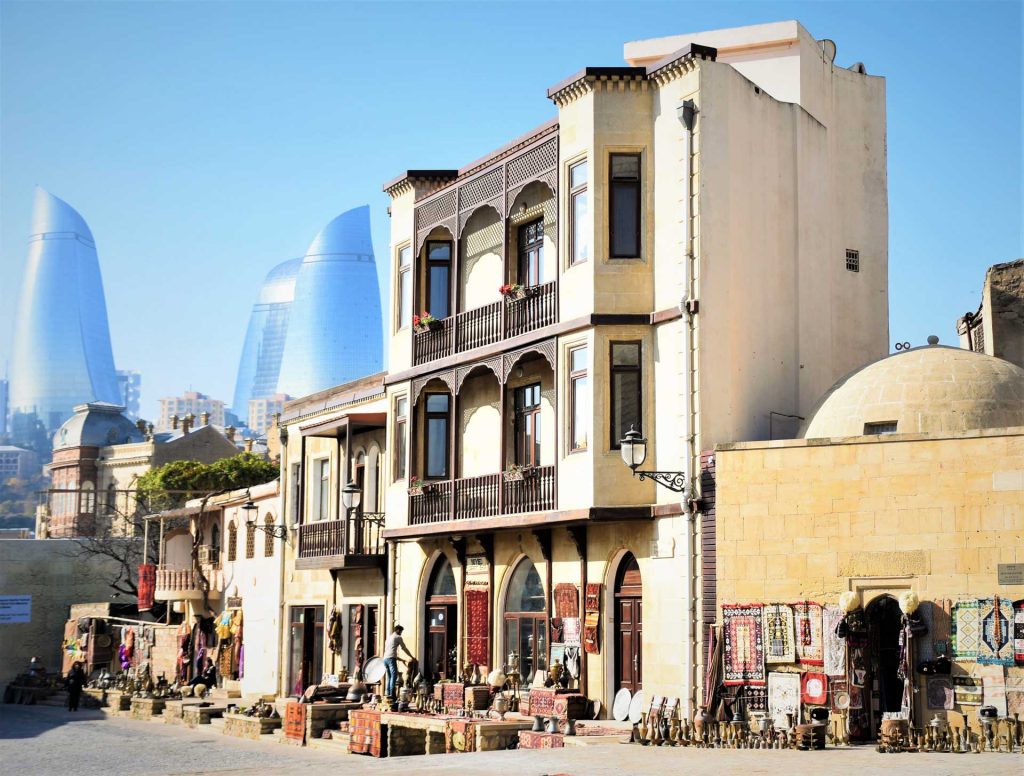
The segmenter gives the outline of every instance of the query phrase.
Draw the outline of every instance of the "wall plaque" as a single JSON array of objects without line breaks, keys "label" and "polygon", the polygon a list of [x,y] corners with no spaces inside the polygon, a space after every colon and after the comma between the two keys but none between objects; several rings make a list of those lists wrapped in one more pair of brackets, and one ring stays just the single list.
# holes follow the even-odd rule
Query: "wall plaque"
[{"label": "wall plaque", "polygon": [[1003,585],[1024,585],[1024,563],[1000,563],[998,566],[998,584]]}]

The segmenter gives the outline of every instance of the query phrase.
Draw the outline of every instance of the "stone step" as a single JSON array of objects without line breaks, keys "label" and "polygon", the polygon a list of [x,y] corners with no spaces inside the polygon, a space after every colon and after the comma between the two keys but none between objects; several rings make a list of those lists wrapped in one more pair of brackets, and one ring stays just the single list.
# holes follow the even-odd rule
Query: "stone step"
[{"label": "stone step", "polygon": [[307,746],[313,749],[332,752],[340,754],[349,754],[349,736],[346,734],[337,734],[332,732],[332,739],[313,739],[307,740]]},{"label": "stone step", "polygon": [[226,723],[226,721],[221,717],[215,717],[211,718],[209,723],[211,728],[222,731]]},{"label": "stone step", "polygon": [[563,736],[563,745],[565,748],[576,747],[583,747],[609,745],[617,745],[624,742],[628,739],[628,734],[624,735],[599,735],[577,736]]}]

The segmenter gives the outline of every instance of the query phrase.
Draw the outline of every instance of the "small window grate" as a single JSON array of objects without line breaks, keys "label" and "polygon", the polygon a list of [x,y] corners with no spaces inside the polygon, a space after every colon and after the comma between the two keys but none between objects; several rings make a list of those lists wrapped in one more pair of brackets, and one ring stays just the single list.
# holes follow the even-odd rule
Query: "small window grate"
[{"label": "small window grate", "polygon": [[970,332],[972,340],[973,350],[979,353],[985,353],[985,348],[984,329],[980,318],[976,318],[977,323],[971,327]]},{"label": "small window grate", "polygon": [[859,251],[857,250],[847,249],[845,253],[846,263],[846,270],[853,272],[859,272],[860,264]]},{"label": "small window grate", "polygon": [[897,421],[885,421],[881,422],[864,423],[864,435],[872,435],[895,434],[897,431]]}]

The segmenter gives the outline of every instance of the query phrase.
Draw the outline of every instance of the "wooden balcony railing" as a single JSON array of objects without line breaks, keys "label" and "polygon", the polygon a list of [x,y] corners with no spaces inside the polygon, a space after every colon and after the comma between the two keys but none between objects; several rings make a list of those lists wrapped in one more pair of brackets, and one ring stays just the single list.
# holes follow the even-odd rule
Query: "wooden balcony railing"
[{"label": "wooden balcony railing", "polygon": [[496,302],[443,319],[428,329],[413,333],[413,365],[420,365],[458,353],[487,345],[541,328],[557,322],[557,281],[551,281],[528,289],[524,297]]},{"label": "wooden balcony railing", "polygon": [[157,568],[155,584],[155,599],[160,600],[183,600],[203,597],[202,575],[206,577],[208,585],[208,594],[213,595],[219,595],[223,589],[223,575],[220,569],[214,566],[204,564],[201,577],[199,570],[192,568],[161,566]]},{"label": "wooden balcony railing", "polygon": [[343,520],[325,520],[300,525],[298,532],[298,558],[320,558],[338,556],[363,556],[383,554],[384,550],[381,532],[384,522],[384,513],[356,513]]},{"label": "wooden balcony railing", "polygon": [[[555,466],[542,466],[532,469],[522,480],[505,482],[503,474],[492,474],[449,481],[431,482],[420,495],[410,496],[410,526],[491,516],[550,510],[555,509]],[[454,498],[454,514],[451,510]]]}]

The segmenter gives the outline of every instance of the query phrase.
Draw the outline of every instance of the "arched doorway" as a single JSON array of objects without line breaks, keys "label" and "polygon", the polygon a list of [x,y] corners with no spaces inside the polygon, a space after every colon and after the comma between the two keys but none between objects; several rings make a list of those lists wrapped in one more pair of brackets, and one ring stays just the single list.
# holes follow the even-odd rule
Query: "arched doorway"
[{"label": "arched doorway", "polygon": [[[880,727],[882,716],[885,712],[899,712],[902,706],[904,687],[904,681],[899,678],[900,648],[899,642],[902,625],[902,613],[896,599],[889,595],[883,595],[871,602],[865,610],[868,630],[869,656],[869,670],[865,690],[865,705],[870,711],[872,717],[868,730],[874,732]],[[868,700],[876,696],[878,700],[877,711]]]},{"label": "arched doorway", "polygon": [[434,682],[444,679],[455,679],[457,675],[457,597],[454,575],[450,562],[442,555],[436,562],[428,584],[425,602],[425,620],[427,627],[424,662],[422,669]]},{"label": "arched doorway", "polygon": [[529,558],[523,558],[516,567],[506,590],[504,610],[505,653],[509,655],[515,650],[520,660],[520,674],[527,685],[532,682],[536,671],[547,669],[547,634],[548,626],[545,591],[535,565]]},{"label": "arched doorway", "polygon": [[627,553],[621,560],[615,581],[614,594],[615,618],[615,643],[616,647],[615,664],[615,690],[625,688],[634,694],[642,688],[642,580],[638,562],[633,554]]}]

